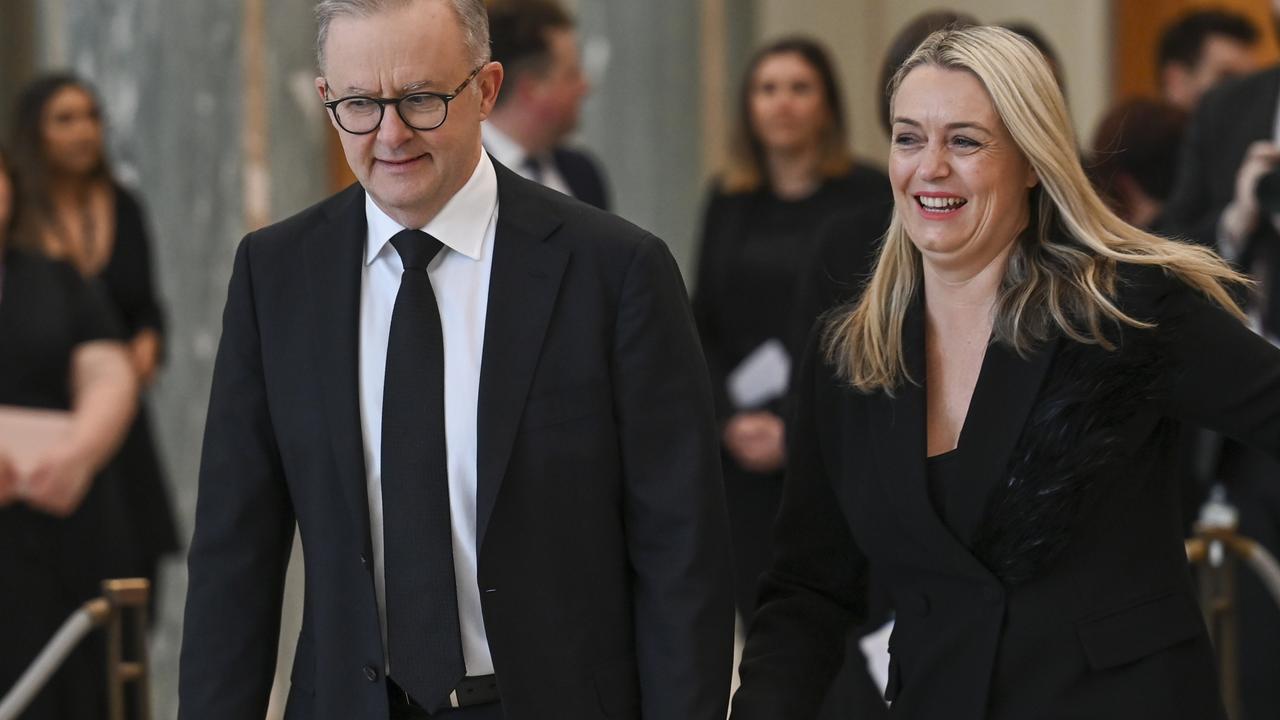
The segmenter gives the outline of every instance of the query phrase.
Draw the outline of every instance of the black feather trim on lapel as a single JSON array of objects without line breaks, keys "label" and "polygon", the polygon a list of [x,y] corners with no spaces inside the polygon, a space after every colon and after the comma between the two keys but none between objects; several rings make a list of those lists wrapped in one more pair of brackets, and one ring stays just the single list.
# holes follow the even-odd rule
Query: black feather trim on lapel
[{"label": "black feather trim on lapel", "polygon": [[1121,458],[1133,452],[1131,437],[1124,432],[1158,393],[1164,362],[1156,342],[1158,333],[1131,330],[1123,333],[1123,346],[1115,351],[1064,340],[1010,459],[1005,483],[992,491],[972,544],[972,553],[1008,587],[1023,584],[1058,562],[1069,543],[1080,513],[1107,488],[1099,481]]}]

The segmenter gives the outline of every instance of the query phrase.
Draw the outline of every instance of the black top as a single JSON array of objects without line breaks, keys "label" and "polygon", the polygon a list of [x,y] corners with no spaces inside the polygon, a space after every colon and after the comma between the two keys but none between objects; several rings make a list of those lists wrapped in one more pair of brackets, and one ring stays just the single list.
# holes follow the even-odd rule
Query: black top
[{"label": "black top", "polygon": [[926,470],[930,499],[939,518],[958,540],[967,547],[971,545],[973,536],[982,514],[988,494],[965,481],[962,453],[963,448],[959,448],[927,458]]},{"label": "black top", "polygon": [[695,316],[713,378],[719,413],[723,419],[732,413],[725,388],[726,376],[746,357],[768,339],[778,338],[796,355],[792,346],[795,301],[801,282],[811,266],[821,228],[834,214],[860,206],[892,202],[887,176],[879,170],[858,164],[844,176],[827,180],[812,195],[800,200],[784,200],[766,188],[750,193],[728,194],[717,188],[712,191],[703,223],[697,284],[693,300]]},{"label": "black top", "polygon": [[99,276],[105,291],[127,334],[131,336],[146,328],[163,332],[163,315],[154,289],[150,252],[150,242],[141,206],[136,198],[125,189],[117,186],[115,190],[115,211],[116,223],[114,244],[110,258]]},{"label": "black top", "polygon": [[100,295],[80,278],[72,266],[18,251],[9,251],[4,256],[2,285],[0,289],[0,404],[49,409],[69,409],[71,402],[69,382],[72,354],[77,345],[94,340],[118,338],[118,332]]}]

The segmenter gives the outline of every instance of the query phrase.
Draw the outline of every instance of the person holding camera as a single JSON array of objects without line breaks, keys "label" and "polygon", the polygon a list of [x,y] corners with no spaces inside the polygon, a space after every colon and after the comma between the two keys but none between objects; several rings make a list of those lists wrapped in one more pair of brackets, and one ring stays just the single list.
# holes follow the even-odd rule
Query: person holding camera
[{"label": "person holding camera", "polygon": [[[1159,231],[1210,246],[1259,283],[1244,303],[1255,329],[1275,344],[1280,344],[1280,92],[1280,64],[1250,75],[1226,80],[1207,93],[1193,115],[1183,143],[1177,176]],[[1197,461],[1202,484],[1223,482],[1240,513],[1240,532],[1266,546],[1273,554],[1280,551],[1280,486],[1273,481],[1280,475],[1280,464],[1229,439],[1205,443],[1207,453]],[[1280,712],[1280,687],[1274,683],[1275,668],[1280,666],[1280,613],[1260,582],[1249,573],[1239,574],[1238,603],[1240,621],[1245,631],[1240,634],[1241,688],[1245,718],[1277,717]],[[1272,0],[1272,16],[1280,19],[1280,0]]]}]

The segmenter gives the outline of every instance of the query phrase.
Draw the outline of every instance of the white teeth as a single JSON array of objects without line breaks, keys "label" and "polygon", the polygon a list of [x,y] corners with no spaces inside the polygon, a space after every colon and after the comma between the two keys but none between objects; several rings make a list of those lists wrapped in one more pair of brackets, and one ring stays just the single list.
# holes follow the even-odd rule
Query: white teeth
[{"label": "white teeth", "polygon": [[949,197],[943,198],[933,197],[917,196],[917,200],[926,208],[935,210],[950,209],[958,207],[962,205],[966,202],[963,198],[955,197]]}]

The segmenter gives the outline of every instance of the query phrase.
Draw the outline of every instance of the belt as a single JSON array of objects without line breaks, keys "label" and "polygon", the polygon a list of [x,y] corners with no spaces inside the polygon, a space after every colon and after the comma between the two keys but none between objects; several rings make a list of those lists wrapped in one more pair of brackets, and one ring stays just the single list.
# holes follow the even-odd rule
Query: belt
[{"label": "belt", "polygon": [[[500,700],[496,675],[490,675],[464,677],[449,695],[449,707],[460,708],[494,703]],[[393,705],[417,709],[423,709],[421,705],[417,702],[391,678],[387,677],[387,685],[389,698]]]}]

